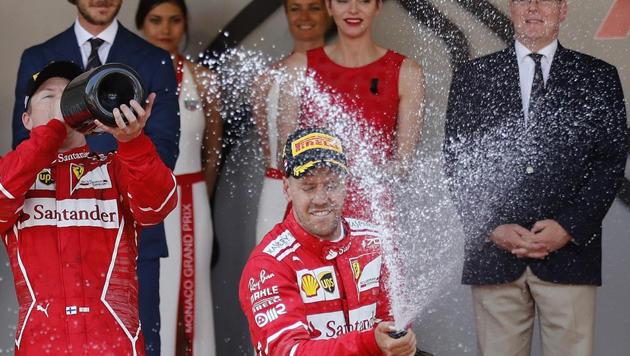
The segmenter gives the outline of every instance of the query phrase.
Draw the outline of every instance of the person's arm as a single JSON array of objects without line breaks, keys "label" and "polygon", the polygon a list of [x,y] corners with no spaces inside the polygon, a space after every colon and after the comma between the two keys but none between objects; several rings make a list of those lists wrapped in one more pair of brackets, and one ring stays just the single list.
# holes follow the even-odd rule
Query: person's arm
[{"label": "person's arm", "polygon": [[56,157],[58,149],[62,144],[66,136],[66,125],[58,119],[53,119],[45,125],[39,126],[32,130],[30,137],[17,146],[15,150],[10,152],[4,157],[0,159],[0,233],[3,233],[12,227],[19,216],[17,213],[22,209],[25,194],[34,183],[38,173],[52,163]]},{"label": "person's arm", "polygon": [[598,132],[592,136],[596,142],[593,156],[589,163],[590,174],[588,179],[574,198],[557,213],[555,219],[569,234],[575,243],[579,245],[588,244],[599,229],[602,221],[614,199],[621,185],[628,151],[628,134],[625,104],[621,83],[616,69],[610,66],[592,74],[597,76],[596,85],[591,91],[593,100],[591,107],[593,111],[592,119],[598,123]]},{"label": "person's arm", "polygon": [[13,112],[12,129],[12,148],[15,149],[18,145],[20,143],[29,137],[29,133],[22,123],[22,115],[25,110],[25,104],[26,88],[31,75],[39,69],[31,65],[32,60],[30,58],[31,56],[29,50],[25,50],[22,54],[16,80],[15,93],[15,99]]},{"label": "person's arm", "polygon": [[330,339],[314,340],[317,330],[313,330],[306,317],[306,309],[299,291],[295,273],[271,256],[256,256],[248,261],[241,277],[239,288],[239,299],[242,309],[248,320],[251,337],[257,353],[261,355],[311,355],[315,356],[330,355],[381,355],[373,329],[362,332],[355,331]]},{"label": "person's arm", "polygon": [[277,162],[282,162],[282,151],[288,136],[297,129],[301,111],[300,105],[301,103],[300,98],[303,93],[304,87],[305,74],[307,69],[307,59],[306,54],[296,52],[287,58],[285,62],[285,72],[280,79],[280,91],[278,107],[278,153]]},{"label": "person's arm", "polygon": [[155,62],[152,67],[156,69],[145,84],[149,93],[153,92],[157,94],[151,117],[144,129],[144,133],[150,137],[157,150],[159,155],[162,160],[170,169],[174,169],[177,158],[179,154],[179,140],[180,124],[178,99],[176,91],[177,85],[175,74],[170,56],[165,53],[163,56],[146,59]]},{"label": "person's arm", "polygon": [[175,178],[169,168],[163,163],[150,139],[145,134],[142,134],[128,142],[118,142],[116,179],[121,189],[123,197],[136,221],[144,226],[159,224],[175,207],[177,203],[177,187]]},{"label": "person's arm", "polygon": [[217,75],[205,67],[199,66],[194,68],[195,78],[197,89],[199,93],[206,121],[202,149],[203,166],[208,195],[211,200],[213,194],[218,175],[220,170],[223,136],[224,131],[223,122],[220,109],[221,105],[220,81]]},{"label": "person's arm", "polygon": [[399,90],[400,100],[399,104],[396,134],[397,139],[396,158],[397,162],[404,171],[408,169],[410,163],[414,157],[415,150],[420,139],[423,121],[424,111],[425,81],[422,69],[417,63],[407,58],[401,65],[399,80]]},{"label": "person's arm", "polygon": [[[121,193],[124,205],[128,207],[136,222],[143,226],[156,224],[162,221],[175,207],[177,203],[177,186],[175,178],[171,170],[162,162],[150,138],[142,132],[151,114],[156,94],[150,93],[147,105],[145,109],[140,104],[132,100],[129,106],[123,105],[113,110],[113,114],[118,127],[114,128],[108,127],[97,120],[95,122],[100,129],[113,135],[118,142],[118,148],[114,162],[115,168],[114,178]],[[126,118],[127,123],[123,122],[122,115]]]}]

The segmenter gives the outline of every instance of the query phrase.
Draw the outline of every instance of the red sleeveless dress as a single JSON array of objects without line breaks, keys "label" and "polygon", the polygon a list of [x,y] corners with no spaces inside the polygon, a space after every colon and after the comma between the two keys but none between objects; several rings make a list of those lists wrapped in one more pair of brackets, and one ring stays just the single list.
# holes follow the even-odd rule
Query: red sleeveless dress
[{"label": "red sleeveless dress", "polygon": [[[362,153],[353,152],[353,142],[369,143],[371,153],[369,158],[381,165],[393,158],[396,145],[395,135],[398,117],[399,95],[398,88],[400,69],[405,57],[391,50],[375,61],[364,66],[352,68],[342,66],[332,61],[325,52],[323,47],[307,51],[307,75],[314,77],[318,91],[327,93],[331,103],[343,108],[343,111],[354,115],[352,140],[344,137],[345,144],[350,166],[369,157],[358,157]],[[316,95],[310,95],[308,86],[301,107],[300,126],[328,126],[337,124],[330,118],[336,116],[326,112],[326,102]],[[372,220],[370,205],[360,187],[351,178],[345,203],[344,216]]]}]

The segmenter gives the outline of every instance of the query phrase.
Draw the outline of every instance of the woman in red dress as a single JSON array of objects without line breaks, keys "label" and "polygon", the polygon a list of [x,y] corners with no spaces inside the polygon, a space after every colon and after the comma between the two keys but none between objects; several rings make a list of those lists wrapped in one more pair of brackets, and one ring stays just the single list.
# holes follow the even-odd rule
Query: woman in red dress
[{"label": "woman in red dress", "polygon": [[[330,114],[321,104],[323,98],[310,95],[312,88],[296,88],[292,83],[305,82],[294,78],[311,77],[316,81],[316,91],[328,93],[332,103],[341,106],[344,112],[349,112],[357,119],[351,123],[355,135],[353,139],[357,144],[368,145],[371,151],[370,156],[379,168],[396,175],[404,174],[413,157],[421,132],[423,112],[424,78],[421,67],[414,61],[375,43],[372,33],[372,24],[382,7],[382,0],[325,0],[326,6],[337,27],[339,40],[335,43],[303,53],[295,53],[286,60],[289,80],[281,87],[284,92],[280,96],[279,132],[281,143],[296,127],[322,124],[335,125],[330,118],[338,115]],[[351,216],[370,219],[372,214],[366,208],[366,200],[359,186],[351,182],[345,212]],[[350,153],[350,164],[360,165],[364,158]]]}]

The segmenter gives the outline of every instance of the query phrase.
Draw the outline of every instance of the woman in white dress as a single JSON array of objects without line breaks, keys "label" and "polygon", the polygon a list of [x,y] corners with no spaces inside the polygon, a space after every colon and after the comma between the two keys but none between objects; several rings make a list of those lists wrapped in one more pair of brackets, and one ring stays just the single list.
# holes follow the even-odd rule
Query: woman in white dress
[{"label": "woman in white dress", "polygon": [[[284,64],[284,59],[273,65],[269,72],[258,81],[253,91],[253,114],[260,137],[265,166],[265,175],[259,203],[256,230],[256,240],[257,244],[277,223],[282,221],[288,203],[284,197],[282,186],[283,169],[279,160],[278,145],[282,148],[283,143],[278,142],[278,134],[276,120],[278,111],[279,87],[274,75],[281,75]],[[284,8],[294,45],[291,53],[304,53],[311,49],[320,47],[325,44],[325,34],[332,24],[332,20],[327,13],[324,0],[284,0]]]},{"label": "woman in white dress", "polygon": [[162,259],[160,278],[161,349],[164,356],[176,355],[215,356],[215,339],[213,319],[213,305],[211,297],[210,270],[213,234],[210,201],[218,174],[223,128],[218,108],[219,97],[217,77],[206,68],[186,60],[178,51],[187,29],[187,9],[183,0],[140,0],[135,23],[149,42],[170,52],[172,56],[178,82],[181,130],[179,146],[180,153],[174,171],[178,181],[180,197],[177,208],[164,220],[170,257]]}]

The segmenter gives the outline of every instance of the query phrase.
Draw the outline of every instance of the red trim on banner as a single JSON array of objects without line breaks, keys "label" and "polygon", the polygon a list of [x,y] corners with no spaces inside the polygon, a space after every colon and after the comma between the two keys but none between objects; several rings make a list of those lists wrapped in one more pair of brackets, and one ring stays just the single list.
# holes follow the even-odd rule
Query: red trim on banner
[{"label": "red trim on banner", "polygon": [[630,33],[630,0],[615,0],[602,24],[599,29],[595,37],[597,39],[625,39]]},{"label": "red trim on banner", "polygon": [[176,176],[177,182],[181,189],[180,202],[180,216],[182,253],[181,272],[179,293],[178,318],[177,325],[183,326],[183,334],[177,333],[176,350],[184,350],[184,355],[193,355],[194,326],[195,312],[195,240],[194,217],[194,209],[192,189],[193,184],[204,181],[204,176],[202,172],[186,174]]}]

